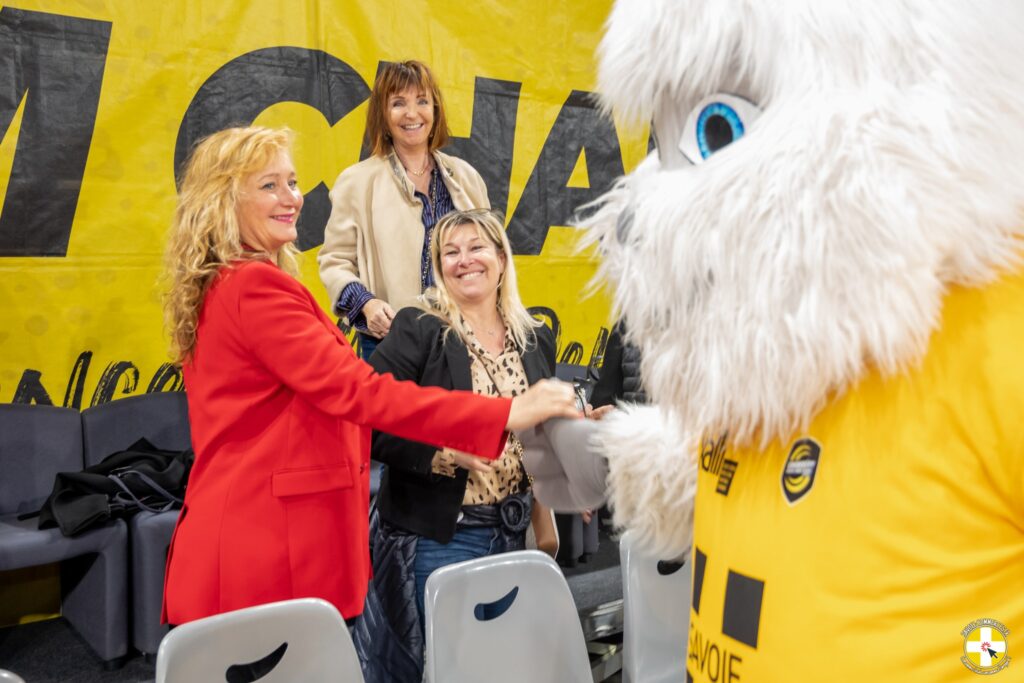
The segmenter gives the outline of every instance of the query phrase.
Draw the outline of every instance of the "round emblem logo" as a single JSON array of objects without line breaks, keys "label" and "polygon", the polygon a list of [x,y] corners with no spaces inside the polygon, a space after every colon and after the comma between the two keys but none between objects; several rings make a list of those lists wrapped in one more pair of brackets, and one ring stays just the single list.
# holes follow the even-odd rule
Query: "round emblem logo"
[{"label": "round emblem logo", "polygon": [[961,660],[966,667],[977,674],[988,675],[997,673],[1008,666],[1010,662],[1007,639],[1009,631],[1003,624],[993,619],[986,618],[971,622],[961,632],[964,638],[963,650],[964,654]]}]

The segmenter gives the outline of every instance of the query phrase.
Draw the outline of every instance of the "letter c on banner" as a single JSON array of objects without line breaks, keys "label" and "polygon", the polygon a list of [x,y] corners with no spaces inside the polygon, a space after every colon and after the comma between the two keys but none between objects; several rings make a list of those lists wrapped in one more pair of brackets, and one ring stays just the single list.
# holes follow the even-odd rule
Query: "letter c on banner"
[{"label": "letter c on banner", "polygon": [[[200,87],[183,118],[176,141],[175,158],[176,177],[194,143],[212,133],[234,125],[244,125],[255,120],[262,111],[279,102],[292,101],[308,105],[318,110],[332,126],[367,99],[371,91],[360,75],[349,65],[323,51],[294,47],[272,47],[257,50],[241,55],[221,67]],[[322,244],[324,231],[330,211],[329,188],[321,182],[305,195],[305,203],[298,225],[298,248],[306,250]]]}]

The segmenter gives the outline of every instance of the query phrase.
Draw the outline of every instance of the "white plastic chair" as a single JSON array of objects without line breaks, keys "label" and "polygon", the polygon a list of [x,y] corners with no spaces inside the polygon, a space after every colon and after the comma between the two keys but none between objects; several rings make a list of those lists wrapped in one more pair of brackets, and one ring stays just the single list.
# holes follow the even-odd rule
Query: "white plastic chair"
[{"label": "white plastic chair", "polygon": [[627,532],[620,540],[620,556],[623,575],[623,683],[678,683],[686,680],[687,643],[691,596],[691,567],[689,563],[662,562],[657,558],[639,551],[635,546],[632,533]]},{"label": "white plastic chair", "polygon": [[308,598],[267,604],[221,614],[187,623],[173,629],[161,641],[157,655],[156,683],[217,683],[258,680],[262,683],[321,683],[328,680],[343,683],[362,683],[363,679],[357,656],[344,620],[334,606],[322,599]]},{"label": "white plastic chair", "polygon": [[593,678],[579,617],[565,578],[552,558],[540,551],[528,550],[496,555],[442,567],[428,577],[425,590],[426,653],[426,680],[430,683],[523,683],[592,683]]}]

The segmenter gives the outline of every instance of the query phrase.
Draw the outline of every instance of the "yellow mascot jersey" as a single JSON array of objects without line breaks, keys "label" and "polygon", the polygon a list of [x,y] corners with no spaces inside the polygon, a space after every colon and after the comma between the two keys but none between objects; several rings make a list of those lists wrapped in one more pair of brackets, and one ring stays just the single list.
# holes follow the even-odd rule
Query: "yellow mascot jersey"
[{"label": "yellow mascot jersey", "polygon": [[922,361],[903,374],[885,379],[873,372],[818,414],[807,431],[760,452],[734,449],[708,440],[701,446],[693,554],[693,593],[687,664],[689,680],[716,683],[822,682],[881,683],[887,682],[1024,681],[1024,276],[1017,274],[980,289],[953,288],[945,299],[942,323]]}]

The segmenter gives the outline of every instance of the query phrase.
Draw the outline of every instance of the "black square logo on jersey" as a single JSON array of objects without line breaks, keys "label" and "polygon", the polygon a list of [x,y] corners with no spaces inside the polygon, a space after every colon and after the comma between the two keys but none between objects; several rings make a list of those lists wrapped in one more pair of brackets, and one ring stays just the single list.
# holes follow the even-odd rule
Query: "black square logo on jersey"
[{"label": "black square logo on jersey", "polygon": [[820,459],[821,447],[814,439],[804,438],[796,441],[792,446],[786,461],[781,478],[781,483],[784,496],[791,505],[799,501],[810,491],[814,484]]}]

